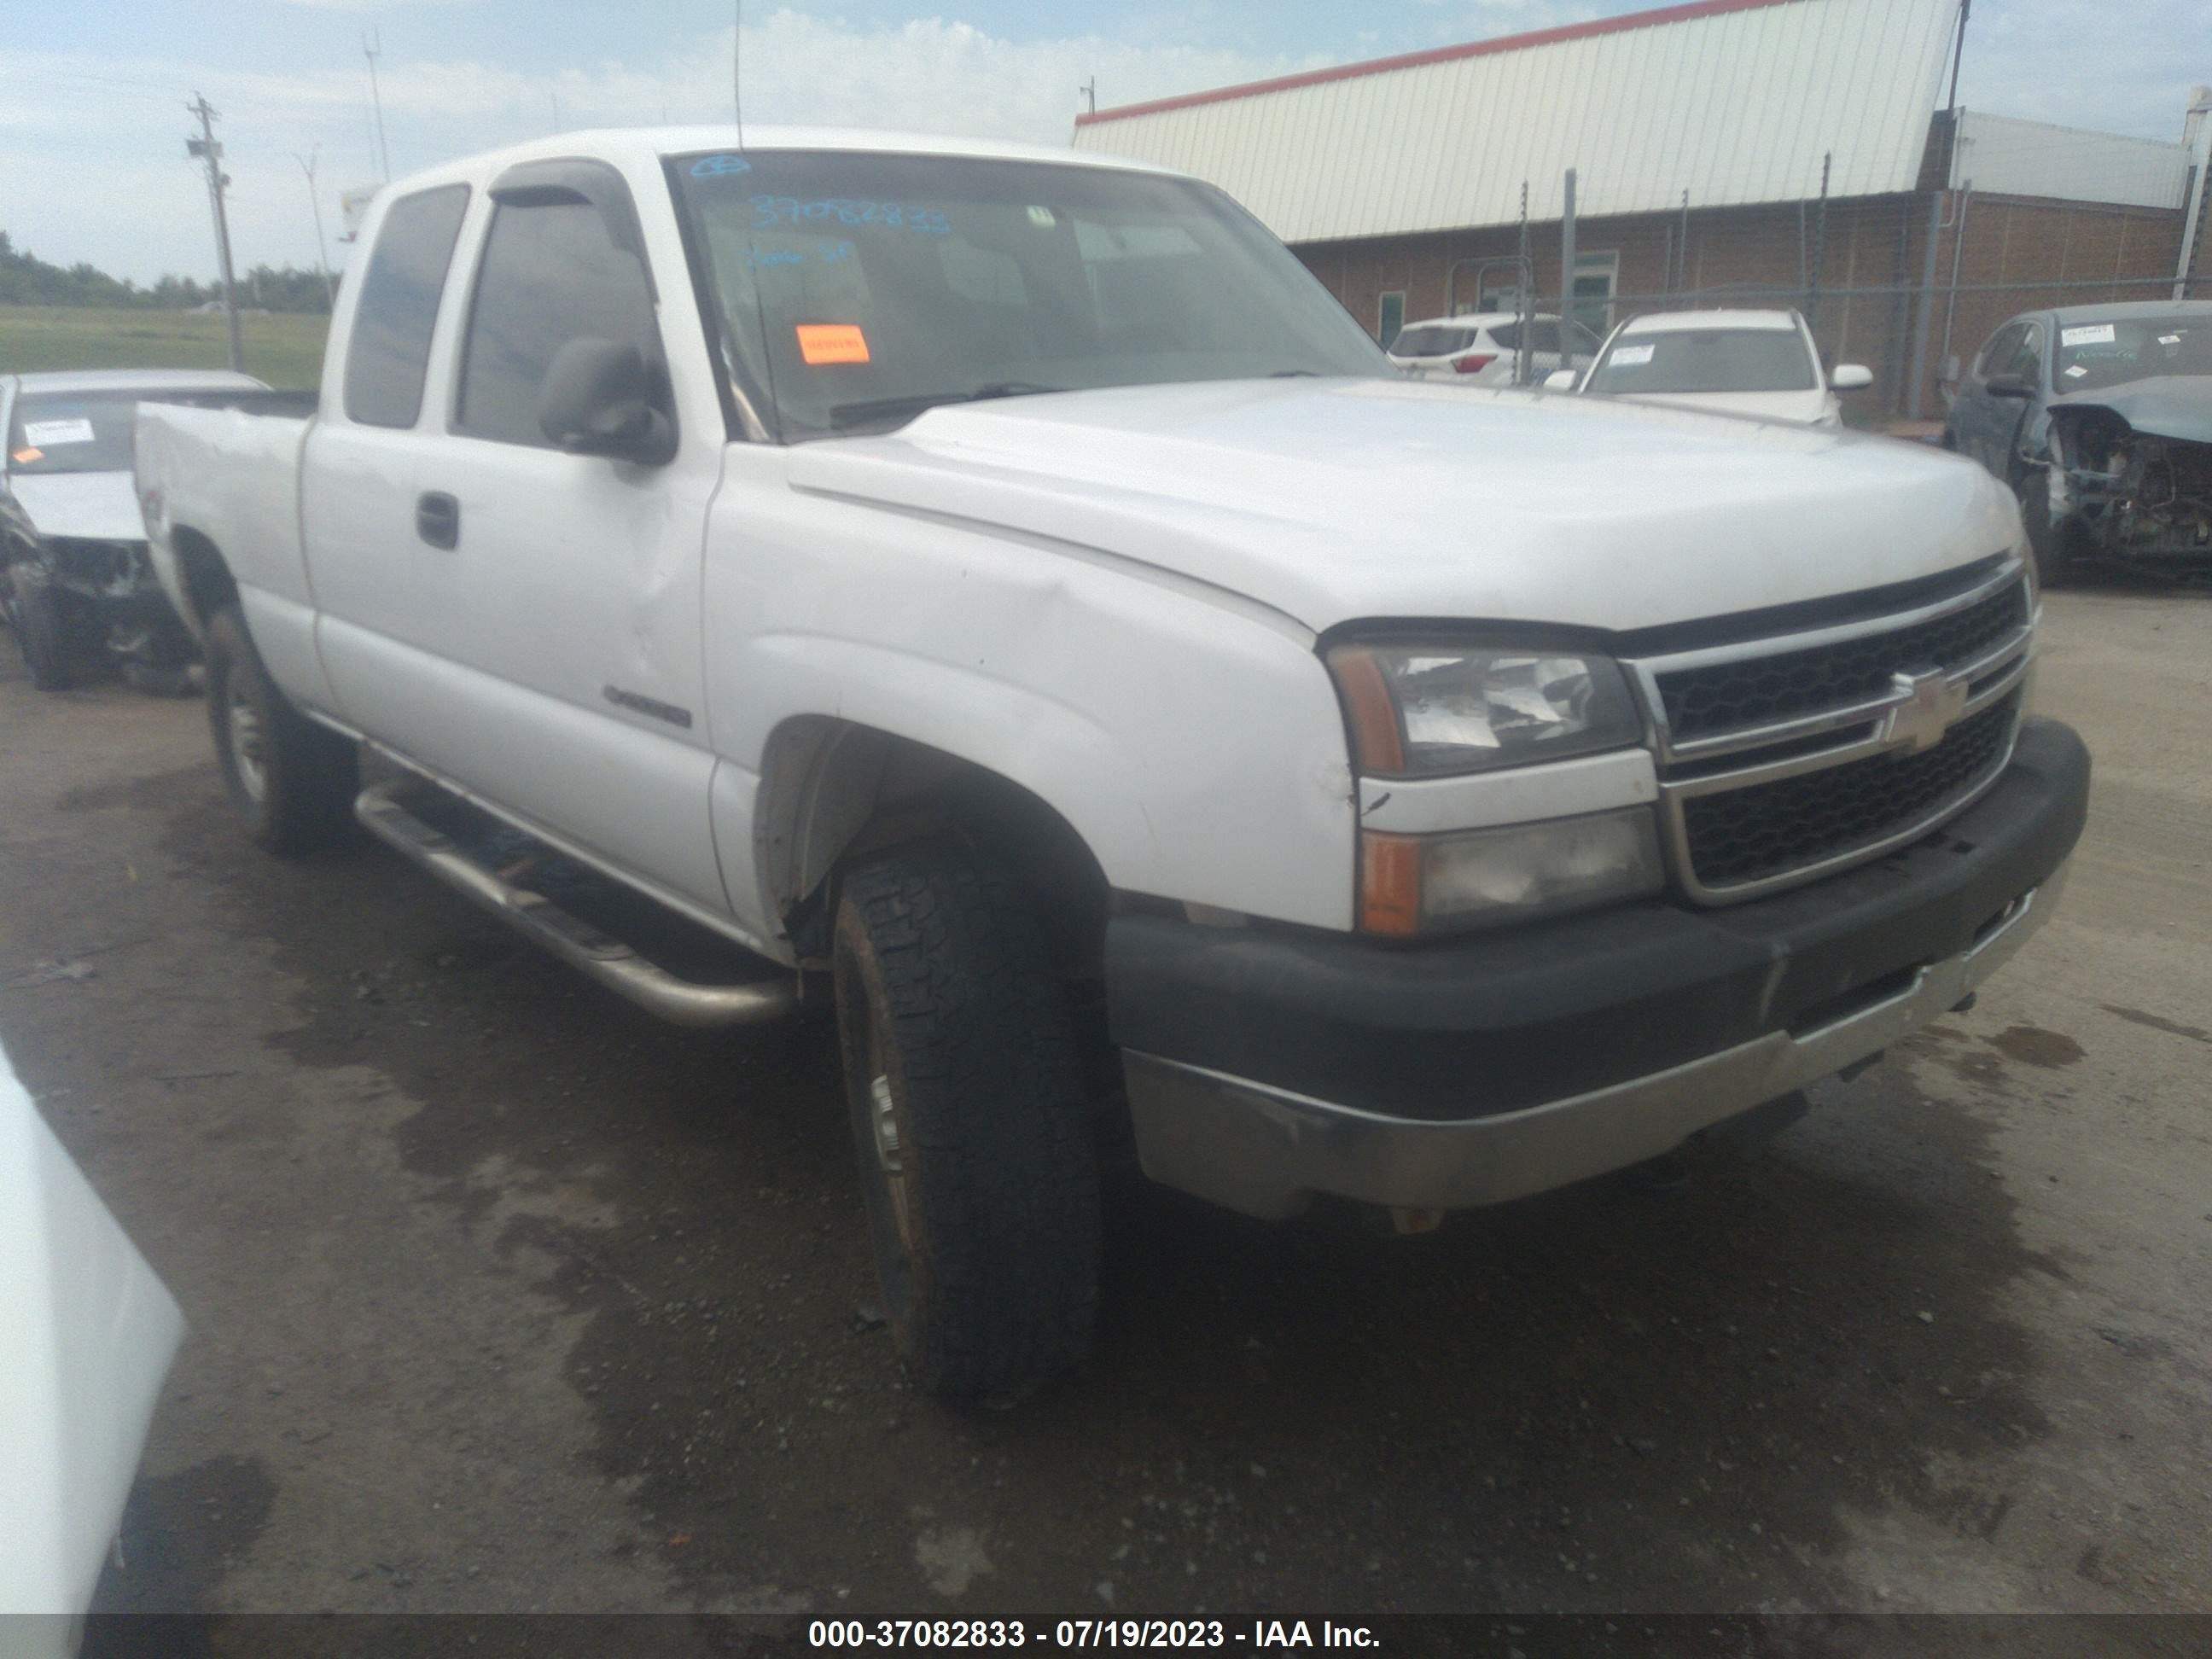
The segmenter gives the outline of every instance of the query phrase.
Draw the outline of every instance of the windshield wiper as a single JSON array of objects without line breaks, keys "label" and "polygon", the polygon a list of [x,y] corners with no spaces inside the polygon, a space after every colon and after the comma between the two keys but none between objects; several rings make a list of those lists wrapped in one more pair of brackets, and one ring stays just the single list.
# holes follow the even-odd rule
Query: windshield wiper
[{"label": "windshield wiper", "polygon": [[1011,397],[1052,393],[1065,388],[1021,380],[994,382],[967,391],[910,394],[834,404],[829,411],[832,427],[841,428],[876,420],[916,415],[940,404],[982,401]]},{"label": "windshield wiper", "polygon": [[1322,378],[1317,371],[1305,368],[1285,368],[1271,372],[1267,378]]}]

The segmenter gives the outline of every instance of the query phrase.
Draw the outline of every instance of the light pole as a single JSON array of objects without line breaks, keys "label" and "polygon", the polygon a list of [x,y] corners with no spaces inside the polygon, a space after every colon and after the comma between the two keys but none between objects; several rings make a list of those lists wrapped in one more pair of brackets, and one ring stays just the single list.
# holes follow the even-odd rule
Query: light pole
[{"label": "light pole", "polygon": [[295,151],[295,161],[301,166],[307,181],[318,241],[319,270],[325,283],[328,305],[333,311],[335,307],[335,286],[328,262],[316,182],[319,146],[318,143],[304,156]]}]

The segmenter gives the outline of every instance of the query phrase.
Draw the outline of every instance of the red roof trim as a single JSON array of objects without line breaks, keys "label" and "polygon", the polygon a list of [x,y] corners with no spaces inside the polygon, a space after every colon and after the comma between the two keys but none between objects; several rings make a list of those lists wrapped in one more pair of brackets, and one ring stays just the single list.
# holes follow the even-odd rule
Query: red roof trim
[{"label": "red roof trim", "polygon": [[1455,60],[1509,52],[1567,41],[1789,3],[1796,0],[1696,0],[1687,3],[1479,41],[1299,73],[1277,78],[1179,95],[1076,115],[1078,127]]}]

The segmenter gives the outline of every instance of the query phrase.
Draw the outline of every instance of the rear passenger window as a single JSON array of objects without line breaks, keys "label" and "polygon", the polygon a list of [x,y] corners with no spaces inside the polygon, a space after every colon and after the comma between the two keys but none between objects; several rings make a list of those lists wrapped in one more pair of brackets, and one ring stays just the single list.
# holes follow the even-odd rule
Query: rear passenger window
[{"label": "rear passenger window", "polygon": [[363,425],[410,428],[418,417],[433,331],[447,271],[468,199],[468,187],[455,184],[396,199],[387,211],[368,263],[350,328],[343,399],[347,417]]},{"label": "rear passenger window", "polygon": [[571,340],[587,336],[637,346],[652,362],[659,361],[651,291],[638,256],[615,245],[600,210],[580,199],[526,204],[501,201],[495,211],[477,277],[464,351],[454,430],[471,435],[521,445],[551,447],[538,422],[539,389],[557,352]]}]

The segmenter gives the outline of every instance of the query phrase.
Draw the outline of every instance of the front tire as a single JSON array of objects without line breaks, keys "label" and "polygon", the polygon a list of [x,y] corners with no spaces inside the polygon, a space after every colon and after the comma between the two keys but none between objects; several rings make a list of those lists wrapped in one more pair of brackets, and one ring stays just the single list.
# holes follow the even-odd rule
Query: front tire
[{"label": "front tire", "polygon": [[216,754],[232,802],[256,842],[273,853],[295,854],[328,845],[345,833],[359,788],[357,744],[307,720],[287,700],[266,673],[235,606],[217,611],[207,625],[205,646],[207,707]]},{"label": "front tire", "polygon": [[1099,1286],[1100,1182],[1074,1024],[1037,921],[1012,884],[948,844],[904,849],[855,870],[845,881],[835,926],[835,978],[845,1085],[884,1310],[907,1368],[925,1392],[953,1401],[1018,1399],[1074,1367],[1089,1350]]},{"label": "front tire", "polygon": [[35,562],[21,561],[9,566],[6,574],[9,590],[9,619],[33,687],[41,691],[54,692],[69,689],[77,678],[74,643],[59,594],[53,589],[49,571]]}]

